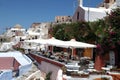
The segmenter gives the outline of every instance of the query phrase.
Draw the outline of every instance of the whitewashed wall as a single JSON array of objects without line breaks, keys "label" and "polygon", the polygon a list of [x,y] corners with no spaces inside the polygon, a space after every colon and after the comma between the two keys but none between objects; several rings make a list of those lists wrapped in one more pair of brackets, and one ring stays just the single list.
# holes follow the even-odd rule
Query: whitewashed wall
[{"label": "whitewashed wall", "polygon": [[40,70],[45,72],[46,73],[52,72],[51,79],[52,80],[57,80],[58,72],[60,69],[60,67],[53,65],[53,64],[42,61],[40,66]]},{"label": "whitewashed wall", "polygon": [[[73,22],[80,21],[93,21],[104,18],[106,16],[106,12],[108,12],[109,14],[110,10],[110,9],[94,8],[86,7],[84,7],[78,6],[78,7],[75,12],[72,18]],[[79,19],[77,19],[78,11],[79,13]]]},{"label": "whitewashed wall", "polygon": [[[106,16],[106,12],[105,11],[101,12],[96,11],[92,11],[90,7],[88,10],[85,10],[85,21],[93,21],[104,18]],[[98,8],[98,10],[99,10],[99,9]]]},{"label": "whitewashed wall", "polygon": [[7,70],[3,71],[0,75],[0,80],[12,80],[13,79],[12,76],[12,70]]}]

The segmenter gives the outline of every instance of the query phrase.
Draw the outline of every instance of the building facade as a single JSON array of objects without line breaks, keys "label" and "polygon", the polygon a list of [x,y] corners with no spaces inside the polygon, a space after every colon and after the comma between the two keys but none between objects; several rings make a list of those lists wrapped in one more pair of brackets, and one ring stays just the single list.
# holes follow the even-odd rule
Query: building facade
[{"label": "building facade", "polygon": [[108,14],[111,10],[111,9],[115,8],[120,5],[119,1],[120,3],[120,0],[104,0],[104,1],[100,6],[99,4],[98,8],[86,7],[83,6],[83,1],[82,0],[78,0],[78,6],[74,14],[73,15],[72,20],[73,22],[80,21],[93,21],[104,18],[106,15],[107,12]]},{"label": "building facade", "polygon": [[48,38],[48,33],[50,25],[50,23],[33,23],[29,29],[27,30],[28,36],[29,39],[33,39],[44,38]]},{"label": "building facade", "polygon": [[56,16],[55,18],[55,22],[58,23],[64,23],[71,22],[72,21],[72,17],[70,16]]}]

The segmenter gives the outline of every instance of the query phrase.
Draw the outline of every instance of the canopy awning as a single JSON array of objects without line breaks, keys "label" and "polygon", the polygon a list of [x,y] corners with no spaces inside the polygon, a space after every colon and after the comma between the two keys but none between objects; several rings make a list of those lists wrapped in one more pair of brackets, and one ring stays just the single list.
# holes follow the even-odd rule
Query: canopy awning
[{"label": "canopy awning", "polygon": [[74,39],[69,40],[71,41],[65,41],[66,45],[70,46],[68,47],[77,48],[95,48],[97,46],[95,45],[86,43],[77,41]]},{"label": "canopy awning", "polygon": [[50,45],[59,47],[63,47],[68,48],[68,47],[69,46],[65,45],[65,41],[60,40],[56,39],[53,37],[49,39],[48,40],[47,44]]},{"label": "canopy awning", "polygon": [[27,40],[24,42],[29,42],[33,43],[44,44],[54,46],[67,48],[73,47],[71,48],[95,48],[96,46],[96,45],[85,43],[77,41],[72,39],[69,41],[64,41],[56,39],[53,37],[49,39],[37,39],[31,40]]}]

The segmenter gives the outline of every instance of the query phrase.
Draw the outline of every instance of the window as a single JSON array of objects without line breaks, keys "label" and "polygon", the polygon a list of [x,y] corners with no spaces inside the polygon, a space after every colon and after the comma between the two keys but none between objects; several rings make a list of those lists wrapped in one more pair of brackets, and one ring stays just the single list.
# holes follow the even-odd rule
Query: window
[{"label": "window", "polygon": [[77,12],[77,20],[79,20],[79,12]]}]

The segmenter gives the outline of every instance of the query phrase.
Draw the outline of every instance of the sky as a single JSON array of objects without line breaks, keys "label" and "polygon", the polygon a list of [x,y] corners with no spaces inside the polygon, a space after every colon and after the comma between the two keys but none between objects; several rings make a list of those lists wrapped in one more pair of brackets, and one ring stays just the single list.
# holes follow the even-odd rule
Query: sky
[{"label": "sky", "polygon": [[[55,16],[62,16],[66,15],[73,16],[74,13],[76,8],[77,8],[77,0],[0,0],[0,34],[4,32],[7,29],[5,28],[9,28],[15,26],[16,24],[20,24],[23,28],[27,29],[33,24],[31,23],[38,22],[53,22],[55,18]],[[104,0],[83,0],[83,6],[96,7],[97,5],[103,1]]]}]

